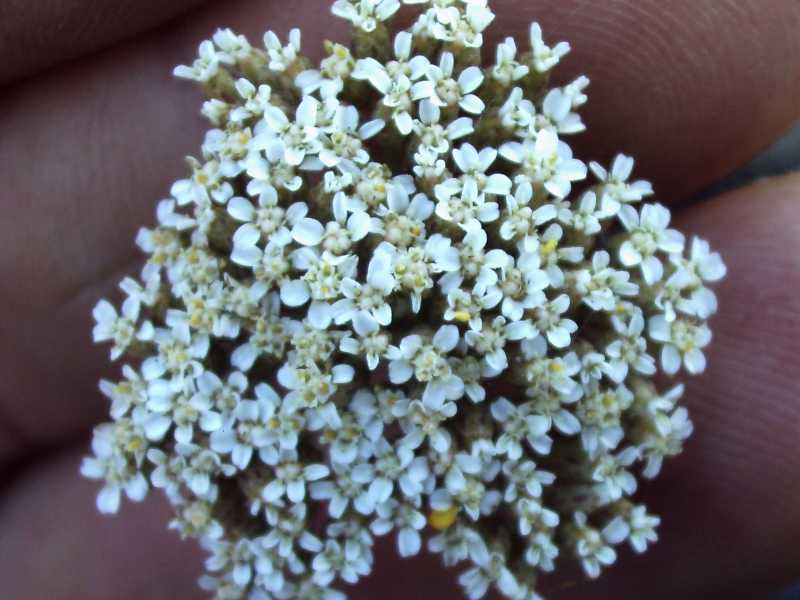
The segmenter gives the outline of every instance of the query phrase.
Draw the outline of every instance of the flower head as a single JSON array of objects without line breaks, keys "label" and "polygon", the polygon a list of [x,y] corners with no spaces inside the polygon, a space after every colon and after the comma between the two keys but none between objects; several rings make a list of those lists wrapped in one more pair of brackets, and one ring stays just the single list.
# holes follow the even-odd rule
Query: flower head
[{"label": "flower head", "polygon": [[[325,56],[317,66],[301,54],[300,30],[292,30],[285,42],[268,31],[261,49],[227,28],[200,45],[198,58],[174,75],[199,82],[207,97],[202,112],[212,123],[198,154],[156,209],[156,227],[140,230],[136,242],[148,257],[139,276],[123,279],[121,303],[97,302],[93,339],[111,344],[111,357],[124,359],[120,381],[101,381],[113,421],[98,426],[80,472],[103,483],[96,502],[101,512],[117,512],[122,496],[140,502],[151,487],[164,491],[176,514],[169,527],[199,540],[209,555],[201,585],[219,598],[297,598],[343,600],[340,584],[354,584],[372,571],[374,536],[391,535],[401,557],[419,554],[424,544],[448,565],[466,563],[459,580],[467,597],[477,599],[493,590],[512,600],[538,600],[535,570],[553,571],[558,557],[577,560],[590,578],[617,559],[616,545],[626,543],[639,553],[656,541],[659,518],[631,500],[643,478],[653,478],[693,431],[687,410],[679,404],[683,385],[658,392],[659,376],[703,372],[718,300],[711,288],[727,271],[721,258],[699,237],[686,244],[665,206],[645,202],[653,186],[633,177],[633,159],[619,154],[609,169],[577,159],[565,138],[587,128],[579,115],[589,81],[582,76],[562,87],[547,88],[548,74],[571,49],[565,41],[548,46],[537,23],[531,24],[529,50],[508,37],[497,46],[491,66],[481,64],[484,31],[495,19],[488,0],[335,0],[331,11],[354,27],[351,46],[326,41]],[[391,32],[391,22],[404,3],[420,10],[407,31]]]}]

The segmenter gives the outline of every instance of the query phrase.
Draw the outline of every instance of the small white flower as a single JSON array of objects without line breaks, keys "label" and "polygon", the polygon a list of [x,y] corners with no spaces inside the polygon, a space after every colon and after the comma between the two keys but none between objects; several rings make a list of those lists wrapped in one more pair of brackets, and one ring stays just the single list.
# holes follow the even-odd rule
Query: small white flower
[{"label": "small white flower", "polygon": [[478,181],[473,178],[467,177],[463,183],[457,179],[450,179],[435,188],[438,201],[436,208],[436,215],[442,220],[463,226],[473,220],[477,220],[483,223],[489,223],[497,220],[500,215],[498,205],[494,202],[487,202],[485,194],[480,192]]},{"label": "small white flower", "polygon": [[211,41],[204,41],[199,45],[198,52],[198,57],[191,66],[181,65],[174,68],[173,73],[176,77],[192,80],[203,83],[209,81],[218,73],[221,62],[230,62],[230,59],[216,49]]},{"label": "small white flower", "polygon": [[638,313],[633,315],[627,323],[623,320],[618,318],[612,318],[612,324],[620,337],[612,342],[605,348],[605,352],[608,357],[606,372],[613,381],[620,384],[627,376],[630,368],[643,375],[650,376],[654,375],[656,371],[655,359],[647,353],[647,343],[642,334],[645,324],[643,316]]},{"label": "small white flower", "polygon": [[435,271],[432,259],[433,253],[429,243],[423,249],[418,246],[396,251],[394,264],[395,276],[398,282],[399,289],[409,294],[411,298],[411,308],[414,313],[418,313],[421,309],[422,295],[433,287],[434,283],[432,277]]},{"label": "small white flower", "polygon": [[285,408],[290,411],[309,409],[317,411],[318,415],[331,427],[338,427],[341,422],[336,406],[330,401],[340,385],[350,384],[353,380],[354,370],[350,365],[341,364],[335,366],[328,372],[324,372],[314,363],[306,366],[285,365],[278,370],[277,376],[279,384],[290,391],[284,399]]},{"label": "small white flower", "polygon": [[684,442],[691,434],[694,426],[688,416],[688,411],[683,407],[677,407],[670,415],[662,413],[656,415],[654,421],[657,434],[642,444],[641,450],[646,463],[643,475],[648,478],[654,478],[660,471],[664,457],[677,455],[681,450]]},{"label": "small white flower", "polygon": [[371,466],[365,463],[353,465],[344,465],[340,463],[334,463],[333,468],[334,477],[330,480],[312,482],[309,487],[310,495],[314,500],[328,500],[328,511],[331,517],[338,519],[342,516],[352,501],[354,507],[359,513],[367,515],[373,512],[375,506],[368,502],[368,497],[365,492],[368,485],[373,480],[373,472]]},{"label": "small white flower", "polygon": [[536,114],[536,109],[533,103],[524,97],[524,93],[521,87],[514,87],[510,93],[507,99],[498,111],[502,126],[517,137],[526,138],[532,133],[535,122]]},{"label": "small white flower", "polygon": [[[236,232],[234,242],[237,235],[243,240],[249,240],[253,238],[268,241],[276,234],[283,239],[287,233],[297,222],[307,214],[308,208],[306,204],[301,202],[295,203],[285,209],[279,203],[277,191],[270,186],[259,195],[257,207],[253,205],[250,201],[242,197],[234,197],[229,200],[227,209],[229,214],[236,220],[245,224]],[[259,233],[259,238],[249,231],[249,227],[254,227]]]},{"label": "small white flower", "polygon": [[684,236],[676,230],[668,228],[671,215],[668,209],[658,204],[646,204],[639,213],[632,207],[625,205],[620,208],[618,216],[629,235],[621,245],[619,251],[620,262],[627,267],[640,266],[643,278],[648,285],[652,285],[663,277],[664,270],[662,260],[655,254],[660,251],[670,254],[683,252]]},{"label": "small white flower", "polygon": [[543,486],[552,485],[556,479],[555,474],[547,471],[540,470],[534,462],[529,460],[520,461],[508,460],[503,463],[502,470],[507,479],[508,483],[504,493],[504,501],[510,503],[521,497],[541,498],[544,490]]},{"label": "small white flower", "polygon": [[647,549],[648,543],[656,542],[658,537],[655,530],[660,525],[660,518],[646,513],[646,506],[632,506],[627,514],[614,517],[602,531],[603,536],[610,544],[619,544],[627,539],[635,552],[642,553]]},{"label": "small white flower", "polygon": [[474,132],[473,121],[468,117],[461,117],[452,121],[446,128],[440,124],[441,114],[440,108],[428,99],[424,99],[419,104],[419,119],[414,121],[414,131],[420,143],[420,150],[424,152],[429,151],[439,155],[447,153],[450,149],[452,141],[470,135]]},{"label": "small white flower", "polygon": [[179,206],[194,204],[200,206],[206,206],[211,200],[224,205],[233,194],[233,188],[222,172],[220,162],[212,159],[202,163],[196,159],[190,157],[186,160],[192,172],[191,178],[176,181],[170,188],[170,194],[176,199]]},{"label": "small white flower", "polygon": [[324,224],[315,219],[306,217],[295,219],[291,237],[298,243],[307,246],[320,246],[323,251],[327,251],[337,255],[343,255],[350,251],[353,245],[367,236],[374,228],[372,220],[361,203],[341,192],[334,194],[332,205],[334,219]]},{"label": "small white flower", "polygon": [[460,336],[457,327],[450,325],[442,325],[429,341],[417,334],[407,336],[402,339],[399,346],[390,348],[388,355],[390,360],[389,369],[390,381],[395,384],[403,384],[413,377],[418,381],[426,384],[422,399],[425,405],[433,409],[441,408],[445,401],[460,399],[464,392],[464,383],[453,372],[446,356],[457,346]]},{"label": "small white flower", "polygon": [[540,454],[545,455],[549,454],[552,444],[552,439],[547,435],[550,425],[546,417],[534,414],[529,414],[524,407],[514,405],[506,397],[499,397],[491,406],[491,413],[494,419],[502,424],[504,432],[497,440],[496,447],[498,454],[505,454],[512,460],[518,460],[523,456],[522,440],[527,441],[531,448]]},{"label": "small white flower", "polygon": [[396,528],[398,532],[397,540],[400,557],[408,557],[417,555],[421,548],[421,537],[419,533],[427,524],[425,517],[416,507],[407,503],[400,503],[392,498],[377,507],[378,518],[371,523],[370,528],[377,535],[383,535]]},{"label": "small white flower", "polygon": [[[408,190],[402,185],[393,183],[386,187],[386,202],[378,207],[377,212],[380,222],[377,231],[390,246],[396,248],[408,248],[424,237],[425,231],[424,224],[433,212],[434,205],[425,194],[417,193],[412,199]],[[384,246],[381,251],[389,252],[388,247]]]},{"label": "small white flower", "polygon": [[585,573],[591,578],[599,577],[602,566],[609,566],[616,561],[616,553],[610,546],[606,545],[601,534],[595,529],[587,525],[587,515],[582,512],[575,512],[574,517],[576,532],[576,538],[575,548]]},{"label": "small white flower", "polygon": [[373,464],[373,479],[366,493],[373,506],[377,506],[388,501],[394,492],[396,483],[404,496],[414,498],[422,491],[422,482],[428,477],[428,468],[425,459],[421,457],[416,457],[408,446],[401,444],[392,447],[382,436],[375,442]]},{"label": "small white flower", "polygon": [[546,272],[540,269],[541,263],[538,253],[524,252],[515,261],[513,257],[508,256],[505,264],[501,267],[498,281],[495,287],[502,293],[503,299],[501,307],[502,315],[512,321],[518,321],[522,319],[525,311],[533,309],[545,302],[546,298],[543,290],[551,284]]},{"label": "small white flower", "polygon": [[484,319],[478,328],[471,329],[465,333],[465,341],[477,353],[483,357],[484,367],[484,376],[494,376],[504,371],[508,366],[508,360],[505,350],[506,341],[517,341],[535,337],[538,332],[530,320],[525,320],[508,322],[504,316],[497,316],[490,322]]},{"label": "small white flower", "polygon": [[529,182],[523,181],[518,184],[514,195],[506,195],[506,210],[499,233],[501,238],[507,241],[517,241],[531,235],[536,235],[537,228],[547,222],[555,219],[557,213],[553,204],[544,204],[534,209],[530,206],[533,195],[533,188]]},{"label": "small white flower", "polygon": [[359,338],[347,336],[340,341],[340,350],[345,353],[357,356],[364,356],[369,370],[375,370],[381,359],[388,353],[390,342],[388,334],[383,331],[377,321],[363,312],[359,311],[352,316],[353,329]]},{"label": "small white flower", "polygon": [[342,280],[341,288],[344,298],[333,305],[336,324],[342,324],[358,318],[363,319],[369,319],[382,326],[388,326],[392,320],[392,310],[386,299],[394,292],[396,284],[393,272],[392,257],[382,252],[376,252],[370,260],[365,283],[361,284],[354,279],[346,278]]},{"label": "small white flower", "polygon": [[671,322],[667,321],[662,315],[656,315],[649,320],[649,334],[652,339],[662,344],[661,353],[661,365],[666,374],[675,374],[680,368],[682,363],[688,372],[692,374],[702,373],[706,366],[706,359],[702,351],[711,341],[711,331],[704,323],[696,324],[691,321],[681,318]]},{"label": "small white flower", "polygon": [[344,581],[351,584],[355,584],[361,576],[367,575],[371,570],[371,562],[366,559],[360,546],[353,540],[347,540],[343,545],[330,538],[326,543],[324,549],[314,557],[312,564],[314,581],[320,585],[327,586],[337,575]]},{"label": "small white flower", "polygon": [[297,107],[294,121],[290,120],[280,108],[274,106],[268,107],[264,114],[264,119],[267,125],[267,129],[253,140],[253,149],[265,149],[268,155],[274,153],[280,154],[289,166],[303,166],[307,168],[314,168],[315,155],[319,153],[323,146],[317,120],[320,109],[320,102],[312,97],[306,95]]},{"label": "small white flower", "polygon": [[149,322],[139,326],[138,322],[140,309],[140,301],[133,297],[128,297],[122,304],[122,314],[118,314],[115,308],[107,300],[100,300],[93,310],[93,316],[96,322],[93,331],[93,342],[113,341],[111,356],[112,360],[119,358],[131,344],[138,340],[146,341],[152,339],[154,332],[153,327]]},{"label": "small white flower", "polygon": [[470,600],[478,600],[486,595],[490,584],[495,583],[502,592],[509,598],[517,598],[520,586],[506,565],[506,560],[500,553],[494,552],[476,562],[476,566],[463,573],[459,578],[459,582]]},{"label": "small white flower", "polygon": [[695,237],[691,241],[689,263],[697,277],[704,282],[716,282],[722,279],[727,272],[726,266],[723,262],[719,253],[710,251],[710,246],[708,242],[699,238]]},{"label": "small white flower", "polygon": [[569,308],[570,301],[568,295],[563,294],[545,304],[541,304],[534,309],[534,316],[533,323],[537,331],[546,337],[548,342],[555,348],[566,348],[570,343],[572,333],[576,332],[578,327],[575,322],[562,316]]},{"label": "small white flower", "polygon": [[219,29],[214,33],[212,38],[217,47],[228,57],[235,62],[239,62],[245,60],[251,56],[252,48],[247,39],[244,35],[236,34],[229,28]]},{"label": "small white flower", "polygon": [[457,409],[454,402],[445,402],[441,407],[433,409],[429,408],[420,401],[416,400],[408,404],[407,417],[403,425],[406,435],[401,440],[401,445],[414,449],[418,447],[427,440],[432,448],[437,452],[443,453],[448,451],[452,442],[452,435],[442,424],[456,415]]},{"label": "small white flower", "polygon": [[483,293],[498,282],[497,271],[507,265],[510,258],[506,252],[497,248],[486,250],[488,236],[478,220],[472,220],[461,226],[466,233],[460,243],[453,246],[448,238],[432,236],[431,240],[438,240],[434,247],[433,256],[438,269],[445,273],[438,281],[443,292],[447,293],[461,286],[465,281],[473,284],[475,293]]},{"label": "small white flower", "polygon": [[596,234],[601,230],[600,220],[600,216],[597,210],[597,202],[596,193],[589,191],[582,195],[580,202],[576,210],[572,212],[570,225],[576,230],[588,236]]},{"label": "small white flower", "polygon": [[457,80],[453,79],[455,63],[453,54],[449,52],[444,52],[441,57],[439,65],[429,65],[425,72],[426,79],[418,82],[413,85],[411,92],[412,99],[416,101],[424,99],[428,99],[434,104],[440,107],[449,107],[458,106],[466,112],[475,115],[479,115],[485,110],[485,103],[476,95],[472,93],[483,84],[484,77],[480,68],[475,66],[464,69],[460,74]]},{"label": "small white flower", "polygon": [[639,286],[630,281],[630,272],[616,270],[610,267],[610,255],[604,249],[594,253],[590,268],[582,269],[575,273],[575,285],[577,290],[583,297],[582,302],[593,310],[611,312],[617,309],[618,303],[622,297],[628,297],[636,295],[639,290]]},{"label": "small white flower", "polygon": [[559,62],[570,50],[570,45],[566,42],[560,42],[550,49],[544,42],[542,36],[542,31],[540,25],[535,22],[531,24],[529,34],[532,56],[533,66],[536,71],[540,73],[545,73],[553,69]]},{"label": "small white flower", "polygon": [[270,443],[264,426],[265,416],[269,410],[263,401],[243,400],[238,404],[229,421],[210,435],[210,448],[219,454],[231,454],[231,461],[238,469],[243,470],[250,464],[254,450],[265,447]]},{"label": "small white flower", "polygon": [[452,151],[452,159],[462,173],[461,177],[448,180],[436,187],[436,196],[441,202],[459,193],[469,186],[475,186],[482,199],[484,195],[504,196],[510,193],[512,184],[510,179],[502,173],[487,174],[497,157],[498,151],[492,148],[484,148],[479,153],[475,147],[467,143]]},{"label": "small white flower", "polygon": [[333,14],[350,22],[357,28],[369,33],[375,30],[378,23],[386,21],[394,15],[401,6],[399,0],[336,0],[331,9]]},{"label": "small white flower", "polygon": [[543,101],[541,112],[532,123],[533,131],[550,129],[559,134],[565,135],[576,134],[585,131],[586,127],[578,113],[572,112],[575,107],[575,99],[568,88],[556,88],[547,93]]},{"label": "small white flower", "polygon": [[283,148],[278,144],[272,144],[265,153],[251,148],[251,151],[241,163],[249,179],[246,190],[251,197],[260,195],[272,189],[296,192],[302,187],[302,179],[295,171],[295,167],[285,162]]},{"label": "small white flower", "polygon": [[262,491],[262,497],[265,501],[273,504],[278,502],[284,495],[293,503],[301,502],[305,499],[307,482],[313,482],[327,477],[330,471],[325,465],[316,463],[309,464],[300,462],[296,451],[289,451],[274,456],[268,463],[272,468],[274,477]]},{"label": "small white flower", "polygon": [[633,170],[634,163],[633,159],[620,153],[614,160],[610,172],[594,161],[589,164],[590,168],[599,181],[601,204],[601,211],[604,216],[616,216],[623,204],[637,202],[648,196],[653,194],[652,186],[649,182],[642,180],[627,182]]},{"label": "small white flower", "polygon": [[359,127],[359,115],[356,107],[339,105],[336,109],[331,124],[323,129],[327,135],[323,141],[323,147],[319,153],[319,160],[328,168],[336,167],[343,161],[351,161],[359,165],[367,164],[370,158],[369,153],[363,148],[363,143],[376,135],[383,129],[385,124],[382,119],[374,119],[365,123]]},{"label": "small white flower", "polygon": [[525,77],[529,72],[529,67],[517,61],[517,47],[514,38],[509,37],[503,42],[498,45],[496,51],[496,63],[492,70],[492,77],[497,81],[504,85],[508,86],[517,81]]},{"label": "small white flower", "polygon": [[359,80],[367,80],[383,97],[380,103],[389,110],[396,128],[403,135],[409,135],[414,127],[411,115],[413,111],[412,90],[413,82],[423,77],[429,66],[428,59],[423,56],[411,57],[412,37],[406,32],[401,32],[395,37],[394,47],[396,59],[384,65],[372,58],[359,59],[352,74],[353,78]]},{"label": "small white flower", "polygon": [[571,148],[563,142],[559,140],[555,132],[546,129],[539,132],[534,141],[528,140],[521,142],[507,142],[501,146],[499,152],[501,156],[510,162],[520,166],[520,172],[531,178],[534,184],[543,185],[547,191],[557,198],[564,198],[570,193],[572,182],[585,179],[587,171],[585,164],[579,160],[573,158]]},{"label": "small white flower", "polygon": [[269,67],[272,71],[281,72],[286,71],[298,58],[301,46],[301,30],[294,28],[289,33],[288,45],[284,46],[276,34],[269,30],[264,36],[264,43],[270,60]]},{"label": "small white flower", "polygon": [[174,435],[176,442],[187,445],[193,441],[195,424],[204,432],[209,433],[219,430],[223,423],[222,416],[214,408],[212,400],[206,395],[190,389],[180,389],[179,383],[160,380],[150,382],[148,390],[149,400],[146,407],[154,413],[145,421],[145,430],[149,439],[157,441],[163,438],[167,430],[173,425],[175,426]]},{"label": "small white flower", "polygon": [[93,457],[83,459],[81,466],[81,474],[88,478],[105,480],[105,484],[99,493],[96,500],[98,509],[101,513],[116,513],[119,507],[121,494],[124,490],[127,497],[132,501],[139,502],[144,499],[149,488],[147,481],[141,473],[131,465],[125,456],[115,451],[118,426],[110,424],[104,424],[95,428],[92,441]]},{"label": "small white flower", "polygon": [[235,88],[240,97],[244,100],[244,104],[236,108],[230,112],[229,117],[231,121],[238,122],[245,121],[252,118],[258,118],[262,116],[264,112],[271,104],[272,88],[266,84],[261,84],[257,87],[247,79],[241,78],[235,82]]},{"label": "small white flower", "polygon": [[592,473],[592,479],[598,483],[598,494],[602,499],[604,503],[617,501],[624,496],[629,496],[635,493],[637,486],[636,479],[626,468],[639,458],[639,453],[636,447],[629,447],[614,455],[606,454],[600,457],[594,466]]}]

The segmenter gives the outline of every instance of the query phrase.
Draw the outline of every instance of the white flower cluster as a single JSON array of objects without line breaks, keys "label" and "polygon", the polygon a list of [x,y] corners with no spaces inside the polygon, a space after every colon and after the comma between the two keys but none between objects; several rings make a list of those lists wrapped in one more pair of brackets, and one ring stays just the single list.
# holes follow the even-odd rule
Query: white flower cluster
[{"label": "white flower cluster", "polygon": [[259,49],[227,29],[200,45],[199,59],[174,74],[200,82],[208,97],[202,112],[212,122],[199,159],[189,159],[190,172],[157,207],[158,226],[141,231],[136,242],[149,256],[139,278],[121,282],[126,297],[119,311],[104,299],[95,308],[94,340],[112,342],[112,358],[128,357],[121,382],[102,381],[114,421],[98,426],[82,474],[105,482],[97,502],[101,512],[117,512],[122,493],[137,502],[153,487],[163,489],[176,510],[170,527],[200,540],[209,555],[202,584],[218,599],[340,599],[337,582],[355,583],[373,569],[373,537],[395,532],[399,555],[438,552],[446,565],[466,564],[460,579],[468,598],[479,599],[492,587],[513,600],[535,600],[537,572],[553,570],[558,557],[573,557],[591,578],[616,560],[615,546],[626,542],[639,553],[655,540],[659,520],[634,500],[637,476],[654,477],[693,430],[685,409],[677,405],[682,385],[660,394],[651,380],[657,371],[701,373],[711,333],[705,321],[717,310],[715,294],[706,286],[724,277],[726,267],[706,242],[670,230],[670,211],[642,200],[654,192],[648,182],[631,180],[633,160],[620,154],[609,168],[576,159],[562,137],[585,129],[577,110],[586,100],[587,78],[548,91],[547,74],[570,49],[564,42],[548,47],[537,24],[530,28],[530,50],[520,54],[512,38],[498,45],[495,65],[480,67],[483,32],[494,18],[486,0],[404,0],[424,9],[414,24],[384,45],[398,0],[336,0],[332,11],[355,26],[353,48],[327,42],[328,53],[316,70],[300,52],[300,33],[293,30],[286,45],[270,31]]}]

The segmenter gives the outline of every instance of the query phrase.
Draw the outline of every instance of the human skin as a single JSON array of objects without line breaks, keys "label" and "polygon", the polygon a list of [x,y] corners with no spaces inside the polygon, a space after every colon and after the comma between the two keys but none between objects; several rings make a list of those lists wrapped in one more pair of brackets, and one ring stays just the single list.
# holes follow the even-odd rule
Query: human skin
[{"label": "human skin", "polygon": [[[0,229],[0,365],[0,486],[0,598],[26,600],[203,599],[195,584],[203,559],[196,547],[165,528],[169,510],[156,492],[142,505],[127,504],[116,518],[101,517],[93,506],[98,484],[78,477],[79,459],[87,451],[91,425],[106,418],[108,406],[95,384],[115,371],[107,366],[107,348],[91,346],[91,308],[99,297],[112,296],[120,276],[137,271],[140,259],[133,242],[137,228],[153,222],[155,204],[184,173],[183,156],[197,152],[204,127],[194,86],[171,79],[172,65],[191,61],[198,43],[220,26],[231,26],[257,42],[266,28],[284,34],[292,25],[302,26],[307,50],[318,57],[322,38],[345,39],[346,27],[327,15],[328,0],[255,0],[205,3],[191,0],[42,1],[0,0]],[[636,176],[653,180],[658,201],[674,206],[677,228],[706,237],[725,259],[730,273],[718,288],[720,305],[706,374],[689,382],[685,399],[697,427],[682,456],[667,463],[659,480],[643,486],[641,496],[662,519],[659,542],[641,558],[624,552],[598,582],[586,582],[577,574],[544,583],[548,598],[759,599],[800,576],[800,378],[800,175],[773,179],[697,204],[686,199],[759,153],[800,117],[800,5],[794,0],[535,0],[493,0],[498,16],[487,41],[514,34],[523,42],[529,20],[540,21],[547,41],[568,40],[574,49],[560,70],[564,78],[584,72],[593,80],[583,114],[589,131],[575,139],[578,157],[607,163],[618,150],[637,157]],[[462,598],[452,572],[441,569],[438,559],[422,556],[401,564],[391,539],[379,543],[374,576],[350,594],[357,599]]]}]

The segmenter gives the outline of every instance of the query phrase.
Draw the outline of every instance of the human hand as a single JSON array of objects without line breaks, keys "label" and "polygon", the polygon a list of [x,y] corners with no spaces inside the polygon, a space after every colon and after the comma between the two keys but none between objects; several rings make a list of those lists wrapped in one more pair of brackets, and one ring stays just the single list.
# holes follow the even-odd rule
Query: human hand
[{"label": "human hand", "polygon": [[[327,15],[327,1],[298,0],[289,7],[275,0],[227,2],[152,1],[17,3],[0,0],[0,49],[6,59],[0,67],[0,159],[6,215],[0,224],[4,345],[0,349],[5,367],[0,396],[0,467],[6,475],[0,511],[0,597],[15,599],[203,598],[195,583],[201,562],[199,551],[166,530],[167,509],[154,493],[144,505],[127,505],[118,519],[103,519],[93,509],[96,484],[78,479],[77,462],[86,449],[91,424],[107,416],[106,400],[95,390],[108,349],[90,347],[91,308],[97,298],[109,294],[123,274],[135,271],[139,258],[132,241],[139,226],[151,222],[155,203],[183,173],[181,157],[199,147],[202,126],[196,90],[171,78],[172,65],[191,60],[197,43],[218,26],[230,26],[257,41],[263,30],[303,26],[306,47],[319,51],[322,37],[343,38],[346,32]],[[800,507],[799,454],[795,449],[800,387],[791,370],[800,354],[800,301],[794,291],[800,284],[800,176],[765,182],[678,212],[679,228],[706,237],[727,261],[730,274],[718,290],[721,308],[705,377],[689,382],[686,398],[697,429],[680,458],[668,463],[661,478],[642,493],[662,520],[659,543],[643,557],[624,556],[599,582],[553,582],[548,597],[755,598],[800,575]],[[584,116],[590,130],[574,144],[580,157],[607,162],[617,150],[637,158],[637,175],[654,181],[659,201],[675,205],[759,152],[800,115],[799,6],[790,0],[725,3],[618,1],[612,3],[494,0],[499,19],[492,29],[494,36],[521,34],[531,19],[538,19],[552,38],[569,40],[575,51],[564,64],[565,77],[583,71],[593,79]],[[401,564],[391,540],[384,540],[373,576],[352,598],[461,598],[452,575],[428,557]]]}]

